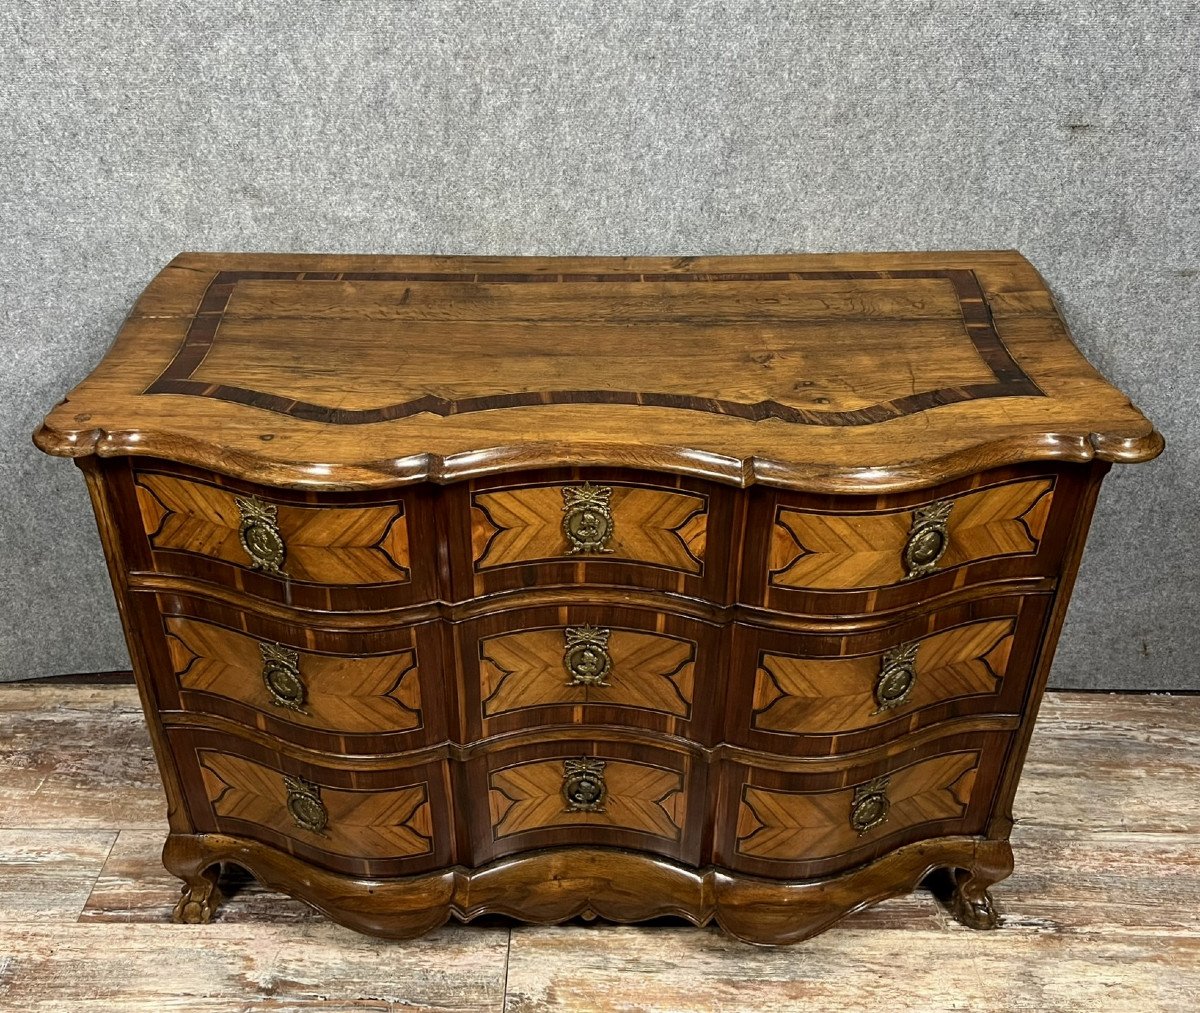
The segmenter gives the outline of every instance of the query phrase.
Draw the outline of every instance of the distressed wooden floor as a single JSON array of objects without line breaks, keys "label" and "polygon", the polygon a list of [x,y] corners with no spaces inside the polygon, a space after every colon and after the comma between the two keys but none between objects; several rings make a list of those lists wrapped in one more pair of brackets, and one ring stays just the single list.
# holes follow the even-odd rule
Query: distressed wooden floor
[{"label": "distressed wooden floor", "polygon": [[673,922],[638,928],[600,925],[535,928],[502,923],[448,927],[420,941],[399,943],[370,939],[333,925],[301,904],[246,883],[210,926],[175,926],[168,919],[178,888],[158,862],[165,827],[163,798],[133,687],[119,685],[20,684],[0,686],[0,1010],[361,1011],[811,1010],[1200,1011],[1200,698],[1051,694],[1044,708],[1017,804],[1016,873],[995,891],[1005,919],[995,933],[974,933],[948,920],[927,893],[894,900],[850,918],[818,938],[788,949],[755,948]]}]

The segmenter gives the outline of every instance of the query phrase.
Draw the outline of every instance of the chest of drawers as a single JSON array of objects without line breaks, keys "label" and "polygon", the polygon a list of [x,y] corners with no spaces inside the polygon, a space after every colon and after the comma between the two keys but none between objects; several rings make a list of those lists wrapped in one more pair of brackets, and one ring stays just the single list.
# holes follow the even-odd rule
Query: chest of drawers
[{"label": "chest of drawers", "polygon": [[204,922],[220,905],[220,865],[231,862],[360,931],[402,937],[491,911],[544,923],[587,915],[627,922],[675,914],[757,942],[792,942],[932,876],[955,917],[978,928],[997,922],[988,888],[1011,871],[1012,800],[1102,477],[1111,464],[1152,459],[1162,438],[1077,352],[1038,273],[1015,252],[659,259],[525,259],[183,254],[144,291],[103,363],[51,413],[34,439],[45,452],[75,458],[88,483],[170,809],[164,864],[185,883],[176,918]]}]

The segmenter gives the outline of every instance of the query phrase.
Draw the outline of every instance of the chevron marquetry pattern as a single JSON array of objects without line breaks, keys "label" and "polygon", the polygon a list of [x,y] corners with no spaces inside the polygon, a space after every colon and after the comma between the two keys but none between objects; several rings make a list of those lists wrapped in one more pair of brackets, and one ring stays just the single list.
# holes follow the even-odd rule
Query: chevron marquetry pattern
[{"label": "chevron marquetry pattern", "polygon": [[486,639],[480,643],[480,676],[484,718],[527,708],[568,704],[605,704],[663,712],[687,718],[691,711],[695,671],[696,645],[689,641],[636,631],[613,629],[607,648],[613,665],[605,686],[571,685],[563,664],[564,631],[560,628],[506,634]]},{"label": "chevron marquetry pattern", "polygon": [[428,854],[432,849],[432,823],[427,786],[424,782],[395,789],[374,791],[349,791],[320,786],[320,799],[328,814],[327,826],[320,834],[298,827],[288,810],[284,775],[245,758],[208,752],[203,754],[201,769],[206,792],[217,819],[239,820],[262,826],[332,854],[366,858],[402,858]]},{"label": "chevron marquetry pattern", "polygon": [[522,832],[560,826],[593,826],[623,828],[674,840],[680,837],[685,815],[684,776],[677,771],[641,763],[607,760],[604,775],[607,792],[603,812],[566,812],[562,792],[564,765],[561,759],[525,763],[491,772],[489,779],[489,807],[494,839]]},{"label": "chevron marquetry pattern", "polygon": [[917,676],[905,701],[893,709],[878,713],[874,690],[884,652],[860,657],[801,657],[763,653],[755,679],[752,727],[764,731],[812,735],[831,734],[868,728],[903,714],[954,698],[997,693],[1006,671],[1016,623],[1015,617],[977,622],[920,639],[916,662]]},{"label": "chevron marquetry pattern", "polygon": [[401,732],[419,728],[422,723],[420,690],[415,651],[411,650],[375,657],[342,657],[298,651],[300,673],[307,696],[302,712],[276,706],[262,679],[263,658],[256,638],[194,619],[168,616],[165,623],[173,665],[182,689],[225,697],[251,706],[278,718],[308,727],[340,733]]},{"label": "chevron marquetry pattern", "polygon": [[786,792],[744,784],[736,831],[736,852],[749,857],[790,862],[808,861],[835,856],[884,835],[925,823],[963,817],[967,810],[979,760],[977,751],[934,757],[890,774],[886,794],[890,804],[887,820],[860,837],[849,821],[855,791],[854,787],[824,792]]},{"label": "chevron marquetry pattern", "polygon": [[[613,486],[610,507],[615,525],[609,547],[614,551],[594,557],[607,560],[628,559],[696,574],[702,573],[707,529],[707,501],[703,496],[668,490]],[[560,558],[583,558],[568,555],[569,546],[561,527],[563,515],[563,486],[544,486],[476,493],[473,498],[472,523],[473,554],[477,570],[537,560]]]},{"label": "chevron marquetry pattern", "polygon": [[[294,580],[343,585],[406,582],[409,578],[409,550],[407,525],[401,504],[345,508],[304,507],[276,503],[278,527],[286,547],[285,572]],[[137,494],[145,528],[155,549],[185,551],[209,556],[241,566],[249,566],[251,561],[238,539],[242,519],[233,493],[214,486],[153,473],[142,473],[138,479]]]},{"label": "chevron marquetry pattern", "polygon": [[[902,555],[912,523],[912,510],[871,513],[830,514],[781,509],[773,529],[770,563],[771,583],[780,587],[843,590],[878,587],[898,583],[905,578]],[[1036,553],[1050,512],[1053,479],[1039,479],[1000,485],[950,498],[953,503],[947,526],[948,546],[937,566],[938,571],[993,557]]]}]

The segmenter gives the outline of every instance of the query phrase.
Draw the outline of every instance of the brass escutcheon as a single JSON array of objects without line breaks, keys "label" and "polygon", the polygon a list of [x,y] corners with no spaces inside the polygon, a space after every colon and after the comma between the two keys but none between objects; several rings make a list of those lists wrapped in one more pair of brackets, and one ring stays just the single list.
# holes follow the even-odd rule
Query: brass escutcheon
[{"label": "brass escutcheon", "polygon": [[312,833],[320,834],[325,831],[328,821],[328,813],[320,797],[320,786],[299,777],[284,775],[284,783],[287,793],[287,808],[297,826]]},{"label": "brass escutcheon", "polygon": [[567,686],[585,685],[596,686],[610,686],[606,679],[612,669],[612,660],[607,649],[612,630],[586,625],[575,627],[567,627],[564,631],[565,638],[563,664],[568,676]]},{"label": "brass escutcheon", "polygon": [[577,759],[565,759],[564,764],[562,794],[566,804],[564,812],[582,812],[603,813],[607,791],[603,774],[605,761],[584,757]]},{"label": "brass escutcheon", "polygon": [[948,546],[947,522],[953,503],[949,501],[938,501],[914,510],[909,534],[902,552],[902,560],[906,579],[918,578],[932,573]]},{"label": "brass escutcheon", "polygon": [[849,815],[849,823],[860,837],[874,827],[886,821],[890,804],[886,795],[889,777],[885,775],[857,787],[854,792]]},{"label": "brass escutcheon", "polygon": [[286,556],[286,547],[277,523],[277,509],[275,505],[266,503],[252,496],[247,498],[235,497],[241,517],[239,540],[244,550],[250,558],[252,568],[276,575],[286,576],[283,567]]},{"label": "brass escutcheon", "polygon": [[297,651],[276,643],[260,642],[259,646],[263,661],[262,676],[265,687],[276,705],[305,714],[306,689],[299,667],[299,655]]},{"label": "brass escutcheon", "polygon": [[597,553],[609,553],[613,551],[608,545],[614,533],[614,521],[610,506],[612,489],[605,486],[594,486],[586,482],[581,486],[566,486],[562,491],[564,502],[563,510],[562,529],[567,540],[569,555],[584,552]]},{"label": "brass escutcheon", "polygon": [[874,698],[877,705],[877,713],[897,707],[907,699],[914,685],[917,676],[916,661],[919,643],[915,642],[901,645],[885,653],[881,660],[880,670],[874,686]]}]

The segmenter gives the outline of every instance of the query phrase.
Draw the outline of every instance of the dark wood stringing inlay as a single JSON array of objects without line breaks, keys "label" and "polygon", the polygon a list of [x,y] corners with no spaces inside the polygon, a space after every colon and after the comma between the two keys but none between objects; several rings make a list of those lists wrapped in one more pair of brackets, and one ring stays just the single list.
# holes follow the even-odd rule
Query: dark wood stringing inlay
[{"label": "dark wood stringing inlay", "polygon": [[[349,272],[317,275],[302,272],[228,271],[214,275],[177,353],[160,376],[144,390],[143,394],[181,394],[247,405],[304,420],[333,425],[359,425],[395,420],[425,413],[446,416],[507,408],[573,404],[618,404],[699,411],[757,421],[772,419],[803,425],[842,426],[869,425],[955,403],[986,398],[1046,395],[1017,364],[997,332],[983,291],[972,269],[898,271],[819,271],[676,275],[672,274],[465,274],[422,272]],[[526,391],[456,399],[430,395],[377,408],[340,409],[232,385],[192,379],[213,344],[220,322],[237,283],[249,280],[391,282],[400,281],[496,283],[596,282],[815,281],[943,278],[953,286],[969,339],[995,377],[995,383],[969,384],[916,393],[851,411],[821,411],[792,407],[770,399],[751,403],[683,394],[602,390]]]}]

